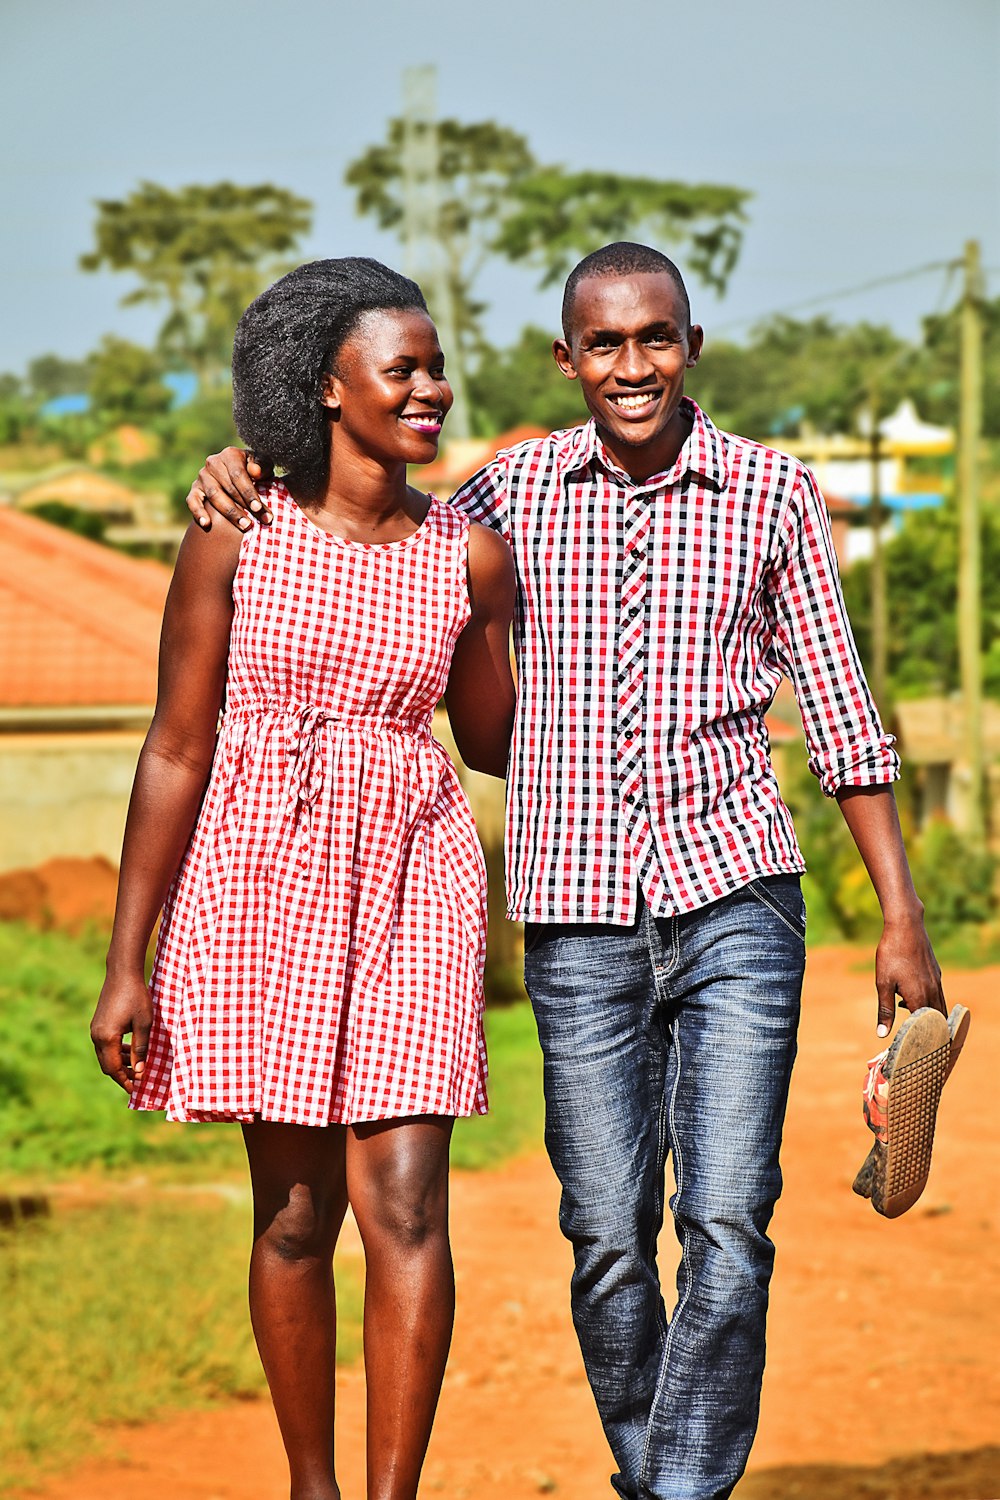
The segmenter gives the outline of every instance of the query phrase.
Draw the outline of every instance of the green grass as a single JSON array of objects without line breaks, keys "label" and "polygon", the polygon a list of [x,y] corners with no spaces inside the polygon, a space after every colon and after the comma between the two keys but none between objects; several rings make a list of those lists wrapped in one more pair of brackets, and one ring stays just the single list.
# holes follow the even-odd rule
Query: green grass
[{"label": "green grass", "polygon": [[[55,932],[41,933],[20,924],[0,924],[0,1180],[46,1182],[85,1171],[140,1172],[154,1179],[202,1181],[245,1176],[245,1161],[239,1128],[225,1124],[187,1125],[167,1124],[159,1114],[128,1113],[125,1095],[99,1072],[89,1037],[89,1021],[102,984],[105,938],[96,935],[74,938]],[[524,1002],[489,1012],[487,1026],[491,1065],[491,1115],[457,1123],[453,1161],[464,1168],[490,1167],[515,1154],[542,1146],[541,1064],[530,1008]]]},{"label": "green grass", "polygon": [[[203,1196],[178,1202],[137,1190],[120,1201],[58,1211],[54,1218],[33,1220],[0,1232],[0,1302],[2,1317],[3,1378],[0,1382],[0,1493],[17,1481],[25,1483],[100,1446],[100,1428],[110,1423],[138,1423],[162,1417],[165,1412],[263,1393],[265,1388],[250,1330],[245,1290],[250,1231],[250,1207]],[[343,1361],[354,1359],[360,1350],[361,1283],[352,1266],[337,1266]]]},{"label": "green grass", "polygon": [[527,1001],[487,1011],[486,1025],[490,1072],[488,1087],[490,1114],[456,1121],[451,1157],[453,1165],[467,1169],[493,1168],[512,1156],[543,1149],[543,1115],[541,1055],[531,1008]]}]

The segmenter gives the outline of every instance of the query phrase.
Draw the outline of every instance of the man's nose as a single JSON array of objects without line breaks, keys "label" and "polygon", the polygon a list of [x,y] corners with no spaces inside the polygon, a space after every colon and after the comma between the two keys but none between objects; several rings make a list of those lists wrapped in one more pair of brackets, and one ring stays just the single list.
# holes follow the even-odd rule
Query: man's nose
[{"label": "man's nose", "polygon": [[620,378],[633,382],[645,380],[651,375],[653,367],[648,351],[643,343],[639,341],[628,340],[621,345],[615,373]]}]

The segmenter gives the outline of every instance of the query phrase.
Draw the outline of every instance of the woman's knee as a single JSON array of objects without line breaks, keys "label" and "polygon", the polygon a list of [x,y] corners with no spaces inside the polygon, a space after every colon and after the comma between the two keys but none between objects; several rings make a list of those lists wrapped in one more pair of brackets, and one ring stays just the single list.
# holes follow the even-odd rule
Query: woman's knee
[{"label": "woman's knee", "polygon": [[376,1239],[390,1242],[399,1250],[412,1252],[448,1234],[448,1173],[447,1156],[430,1159],[420,1153],[400,1152],[387,1154],[376,1163],[370,1163],[359,1191],[352,1193],[352,1204],[363,1240],[370,1242]]},{"label": "woman's knee", "polygon": [[270,1250],[281,1259],[293,1262],[331,1257],[344,1210],[327,1197],[318,1199],[307,1186],[299,1184],[292,1188],[283,1204],[263,1209],[258,1205],[257,1213],[256,1238],[264,1241]]}]

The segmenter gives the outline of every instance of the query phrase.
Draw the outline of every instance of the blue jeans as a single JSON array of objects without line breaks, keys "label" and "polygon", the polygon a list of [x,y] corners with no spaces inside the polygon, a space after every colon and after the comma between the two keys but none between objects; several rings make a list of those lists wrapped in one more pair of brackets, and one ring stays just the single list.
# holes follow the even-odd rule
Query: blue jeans
[{"label": "blue jeans", "polygon": [[[575,1252],[571,1305],[585,1366],[619,1471],[611,1482],[625,1500],[725,1500],[743,1472],[758,1420],[768,1289],[775,1250],[766,1232],[782,1185],[778,1156],[796,1037],[804,959],[804,908],[797,876],[763,877],[702,910],[669,918],[653,918],[644,905],[632,927],[528,924],[525,939],[525,977],[543,1047],[547,1148],[562,1186],[560,1224]],[[670,1151],[677,1187],[670,1203],[681,1251],[676,1307],[666,1319],[655,1247],[663,1219],[665,1158]]]}]

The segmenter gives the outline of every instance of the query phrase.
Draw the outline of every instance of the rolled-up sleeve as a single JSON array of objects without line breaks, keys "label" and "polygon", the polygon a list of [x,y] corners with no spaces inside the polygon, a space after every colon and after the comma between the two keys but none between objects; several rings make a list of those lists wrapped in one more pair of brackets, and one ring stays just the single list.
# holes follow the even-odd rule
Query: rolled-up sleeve
[{"label": "rolled-up sleeve", "polygon": [[775,599],[774,646],[779,663],[793,683],[803,722],[810,768],[828,797],[844,788],[888,784],[898,779],[900,766],[893,736],[885,733],[864,675],[844,603],[827,509],[811,473],[801,469],[790,495],[784,526],[785,564],[778,572]]}]

